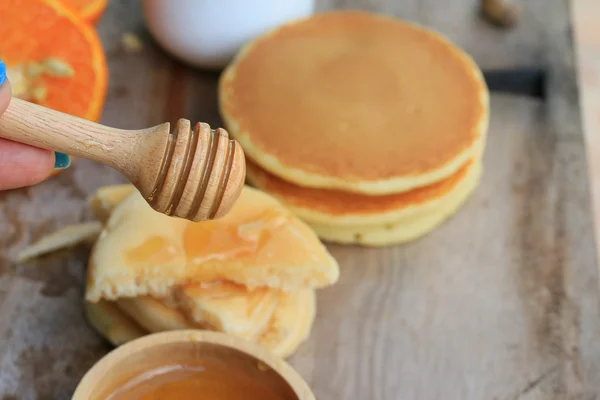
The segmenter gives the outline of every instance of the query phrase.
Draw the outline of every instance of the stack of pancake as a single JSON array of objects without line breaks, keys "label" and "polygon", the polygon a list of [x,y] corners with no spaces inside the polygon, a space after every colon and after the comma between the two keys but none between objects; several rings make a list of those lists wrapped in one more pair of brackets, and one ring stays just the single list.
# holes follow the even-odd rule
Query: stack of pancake
[{"label": "stack of pancake", "polygon": [[248,179],[253,185],[272,194],[315,229],[319,236],[328,241],[369,245],[385,245],[412,240],[432,230],[457,210],[478,184],[488,121],[488,91],[479,69],[469,56],[440,35],[424,28],[388,17],[355,11],[344,11],[319,14],[278,28],[248,44],[222,75],[219,88],[220,110],[227,129],[243,146],[247,156]]},{"label": "stack of pancake", "polygon": [[178,329],[207,329],[220,331],[263,344],[279,356],[287,357],[308,337],[316,311],[315,289],[333,284],[339,276],[338,266],[311,229],[271,197],[255,189],[245,187],[231,212],[219,220],[197,223],[171,217],[155,212],[131,185],[102,188],[91,199],[91,207],[97,218],[104,223],[104,228],[94,247],[89,264],[86,292],[86,312],[89,320],[97,330],[114,344],[118,345],[147,333]]}]

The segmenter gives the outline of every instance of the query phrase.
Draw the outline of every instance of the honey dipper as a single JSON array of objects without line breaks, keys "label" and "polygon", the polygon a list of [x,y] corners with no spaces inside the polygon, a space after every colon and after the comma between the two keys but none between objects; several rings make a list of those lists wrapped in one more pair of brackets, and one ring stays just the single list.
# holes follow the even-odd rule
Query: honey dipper
[{"label": "honey dipper", "polygon": [[169,123],[139,130],[125,130],[108,127],[46,108],[18,99],[12,99],[8,108],[0,118],[0,137],[42,148],[49,149],[96,161],[114,168],[124,174],[137,188],[152,207],[159,212],[195,221],[218,218],[229,211],[241,192],[245,178],[245,159],[241,147],[236,141],[229,139],[227,132],[220,128],[213,131],[206,123],[198,123],[192,128],[189,120],[180,119],[171,132]]}]

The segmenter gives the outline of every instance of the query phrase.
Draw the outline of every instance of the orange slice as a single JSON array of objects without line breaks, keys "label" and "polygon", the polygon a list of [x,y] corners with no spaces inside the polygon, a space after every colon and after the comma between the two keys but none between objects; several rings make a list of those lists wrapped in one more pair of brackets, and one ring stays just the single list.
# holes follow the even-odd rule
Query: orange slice
[{"label": "orange slice", "polygon": [[[0,57],[8,66],[8,76],[13,86],[13,91],[16,96],[26,98],[44,106],[73,115],[95,121],[100,118],[105,98],[107,83],[107,69],[105,57],[100,41],[94,30],[56,0],[1,0],[0,8]],[[40,72],[38,67],[42,64],[55,67]],[[66,67],[69,71],[60,71]]]},{"label": "orange slice", "polygon": [[62,112],[94,121],[99,121],[105,100],[107,84],[107,68],[105,56],[101,43],[94,29],[82,20],[72,11],[66,8],[58,0],[1,0],[0,5],[0,57],[8,66],[8,76],[13,86],[13,95]]},{"label": "orange slice", "polygon": [[61,3],[75,12],[79,17],[85,21],[90,24],[95,24],[99,20],[107,6],[109,0],[60,0]]}]

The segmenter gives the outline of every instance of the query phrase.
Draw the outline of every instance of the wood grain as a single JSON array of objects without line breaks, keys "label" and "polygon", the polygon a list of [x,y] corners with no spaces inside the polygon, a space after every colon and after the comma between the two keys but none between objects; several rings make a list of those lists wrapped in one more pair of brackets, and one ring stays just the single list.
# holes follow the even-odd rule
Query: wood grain
[{"label": "wood grain", "polygon": [[[586,155],[579,115],[578,96],[567,0],[533,0],[522,2],[523,14],[514,30],[498,30],[478,17],[474,0],[457,0],[441,6],[438,0],[321,0],[318,8],[356,8],[384,12],[432,26],[460,44],[485,69],[534,65],[549,69],[548,102],[519,97],[492,95],[492,114],[483,182],[469,203],[454,217],[429,236],[408,245],[382,249],[330,246],[342,269],[341,280],[336,286],[319,292],[318,317],[310,339],[289,362],[306,378],[318,399],[589,399],[600,398],[600,303]],[[60,253],[29,264],[15,265],[10,260],[25,244],[60,226],[89,218],[83,198],[101,185],[124,181],[115,171],[85,160],[77,160],[74,166],[56,178],[35,187],[1,194],[0,214],[0,400],[68,399],[83,373],[109,348],[84,323],[81,306],[83,272],[88,250]],[[110,88],[102,122],[124,129],[137,129],[182,117],[220,125],[216,104],[216,74],[189,69],[165,56],[144,32],[137,2],[112,1],[98,29],[110,60]],[[126,31],[140,34],[145,44],[142,54],[128,54],[119,48],[120,36]]]}]

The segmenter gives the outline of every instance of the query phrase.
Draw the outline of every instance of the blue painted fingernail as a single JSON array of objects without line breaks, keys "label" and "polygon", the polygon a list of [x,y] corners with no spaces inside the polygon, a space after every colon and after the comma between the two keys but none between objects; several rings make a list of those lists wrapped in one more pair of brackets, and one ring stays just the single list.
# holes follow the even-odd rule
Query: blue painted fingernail
[{"label": "blue painted fingernail", "polygon": [[71,157],[68,155],[63,153],[57,152],[55,152],[55,159],[54,170],[60,170],[65,169],[69,167],[71,163]]},{"label": "blue painted fingernail", "polygon": [[0,85],[2,85],[6,79],[6,66],[4,62],[0,60]]}]

